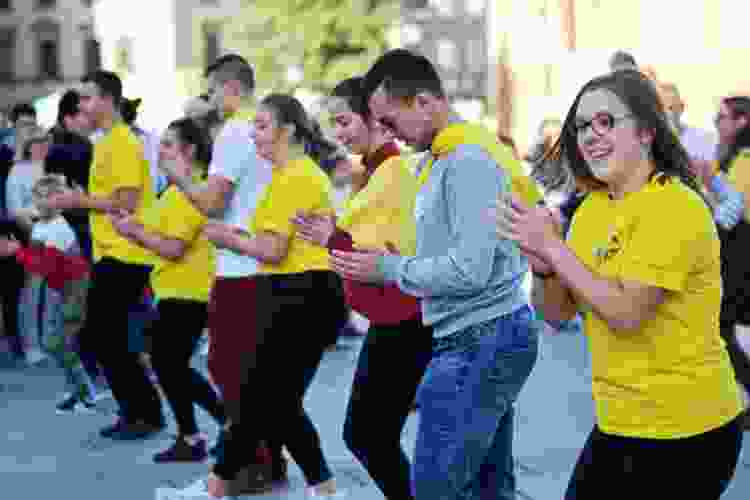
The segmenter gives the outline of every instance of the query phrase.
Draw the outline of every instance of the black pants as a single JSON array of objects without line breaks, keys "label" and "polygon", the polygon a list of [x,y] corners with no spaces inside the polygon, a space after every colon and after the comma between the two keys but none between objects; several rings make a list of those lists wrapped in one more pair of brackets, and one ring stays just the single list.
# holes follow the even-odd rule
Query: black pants
[{"label": "black pants", "polygon": [[725,340],[727,350],[737,379],[744,387],[747,392],[750,393],[750,360],[739,344],[736,337],[736,323],[725,321],[720,321],[720,330],[722,338]]},{"label": "black pants", "polygon": [[[241,469],[255,461],[254,449],[266,438],[273,457],[277,456],[283,444],[302,470],[308,483],[312,485],[328,480],[332,475],[321,450],[319,435],[303,407],[304,396],[317,371],[326,348],[334,343],[348,316],[341,280],[329,271],[312,271],[301,274],[258,276],[257,298],[259,302],[256,318],[258,341],[257,351],[245,365],[240,393],[241,408],[238,421],[233,421],[227,438],[224,456],[219,458],[214,468],[214,473],[227,480],[232,480]],[[241,311],[237,311],[237,321],[242,322]]]},{"label": "black pants", "polygon": [[2,306],[4,333],[8,338],[13,353],[17,356],[23,356],[24,350],[19,332],[19,320],[18,315],[21,292],[24,286],[26,273],[21,265],[17,263],[14,257],[7,257],[5,258],[0,258],[0,274],[1,278],[0,291],[0,301],[2,301]]},{"label": "black pants", "polygon": [[394,325],[371,325],[359,357],[347,410],[343,436],[348,448],[367,470],[387,500],[411,500],[410,473],[410,464],[401,446],[401,435],[418,387],[432,356],[432,328],[423,326],[420,317]]},{"label": "black pants", "polygon": [[575,467],[564,500],[582,500],[610,498],[630,498],[657,499],[666,498],[685,499],[718,500],[729,484],[734,474],[742,445],[742,432],[737,418],[730,423],[717,429],[693,437],[678,439],[644,439],[615,436],[603,433],[596,426],[590,435]]},{"label": "black pants", "polygon": [[205,410],[223,426],[226,420],[224,408],[217,394],[205,378],[191,366],[191,360],[207,321],[207,304],[191,300],[163,299],[158,304],[158,317],[148,328],[147,334],[151,339],[151,362],[164,393],[174,413],[180,435],[195,435],[199,430],[195,419],[194,404],[198,405]]},{"label": "black pants", "polygon": [[138,353],[130,352],[128,340],[129,335],[128,320],[129,313],[140,301],[149,277],[151,267],[127,263],[111,258],[104,258],[94,264],[87,301],[88,310],[85,323],[79,335],[81,348],[93,353],[101,366],[105,377],[120,408],[120,415],[128,421],[140,420],[159,426],[163,421],[161,403],[158,393],[149,380],[140,361]]}]

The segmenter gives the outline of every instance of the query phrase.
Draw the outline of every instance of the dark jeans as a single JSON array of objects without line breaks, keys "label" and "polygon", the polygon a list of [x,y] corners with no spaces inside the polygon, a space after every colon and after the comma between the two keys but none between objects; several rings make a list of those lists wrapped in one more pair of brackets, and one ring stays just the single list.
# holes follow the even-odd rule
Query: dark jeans
[{"label": "dark jeans", "polygon": [[277,456],[283,444],[302,470],[309,485],[315,485],[333,477],[322,453],[319,436],[303,406],[303,399],[316,373],[326,348],[334,343],[348,316],[341,280],[334,273],[326,271],[311,271],[292,275],[269,275],[256,277],[258,306],[255,314],[258,340],[257,355],[250,353],[249,360],[244,366],[240,397],[241,409],[238,420],[233,420],[227,437],[224,456],[219,458],[214,468],[214,473],[227,480],[232,480],[241,469],[255,460],[254,454],[247,451],[254,449],[263,439],[267,439],[273,456]]},{"label": "dark jeans", "polygon": [[119,405],[122,417],[130,421],[141,420],[155,425],[163,422],[161,403],[158,393],[149,380],[137,354],[129,350],[129,335],[128,320],[130,311],[140,302],[152,268],[148,266],[130,264],[108,257],[94,263],[87,301],[88,310],[85,323],[79,335],[81,349],[92,352],[100,364],[115,399]]},{"label": "dark jeans", "polygon": [[14,257],[0,258],[0,276],[2,276],[2,283],[0,286],[0,301],[2,301],[2,306],[4,333],[8,338],[13,353],[18,356],[22,356],[24,352],[19,330],[19,303],[22,290],[24,286],[26,273],[21,265],[17,263]]},{"label": "dark jeans", "polygon": [[343,436],[348,448],[367,470],[387,500],[411,500],[410,463],[401,446],[401,434],[419,385],[432,355],[432,328],[423,326],[420,317],[393,325],[371,325],[359,357],[347,410]]},{"label": "dark jeans", "polygon": [[619,497],[624,498],[692,498],[704,500],[719,500],[732,478],[737,464],[742,444],[742,434],[738,418],[719,428],[693,437],[678,439],[643,439],[605,434],[596,426],[589,436],[575,467],[564,500],[583,500]]},{"label": "dark jeans", "polygon": [[218,395],[207,381],[190,363],[207,321],[207,304],[190,300],[164,299],[158,303],[158,317],[149,327],[148,334],[152,340],[151,362],[164,393],[174,413],[180,435],[195,435],[199,430],[195,419],[194,404],[198,405],[205,410],[222,425],[227,421],[223,405],[219,400]]}]

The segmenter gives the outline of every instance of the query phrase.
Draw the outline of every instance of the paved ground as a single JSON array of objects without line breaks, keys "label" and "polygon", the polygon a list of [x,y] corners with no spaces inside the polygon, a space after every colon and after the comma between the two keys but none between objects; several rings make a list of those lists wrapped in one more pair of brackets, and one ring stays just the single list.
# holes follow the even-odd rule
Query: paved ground
[{"label": "paved ground", "polygon": [[[43,500],[59,498],[81,500],[152,500],[157,486],[184,486],[207,471],[207,465],[153,465],[150,456],[169,442],[169,431],[158,438],[140,443],[115,443],[97,438],[97,429],[111,421],[112,404],[104,406],[98,415],[61,417],[55,414],[53,407],[63,382],[56,369],[41,367],[22,371],[0,370],[0,482],[3,499]],[[560,499],[579,449],[592,425],[592,405],[588,386],[586,357],[582,336],[564,335],[544,336],[539,362],[518,403],[516,450],[520,499],[551,500]],[[340,437],[343,416],[354,364],[361,342],[348,341],[338,349],[328,354],[309,394],[308,405],[313,421],[319,426],[326,452],[340,483],[351,491],[350,499],[362,500],[382,499],[366,473],[348,454]],[[745,454],[731,490],[724,496],[728,500],[750,499],[750,453]],[[259,498],[274,499],[304,499],[304,487],[300,471],[292,466],[290,487]],[[406,449],[412,449],[417,416],[410,418],[404,437]],[[199,413],[205,431],[214,437],[216,429],[203,413]]]}]

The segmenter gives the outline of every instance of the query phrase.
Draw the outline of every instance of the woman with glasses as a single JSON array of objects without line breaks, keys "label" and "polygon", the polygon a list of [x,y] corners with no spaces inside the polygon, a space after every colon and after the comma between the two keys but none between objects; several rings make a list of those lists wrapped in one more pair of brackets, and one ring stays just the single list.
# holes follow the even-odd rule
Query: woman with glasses
[{"label": "woman with glasses", "polygon": [[635,72],[622,71],[596,78],[585,85],[574,101],[552,158],[534,171],[538,179],[549,187],[557,188],[583,181],[593,187],[575,214],[566,240],[562,240],[560,227],[547,209],[529,207],[514,198],[498,210],[498,231],[516,242],[529,257],[541,292],[533,300],[546,317],[563,320],[583,310],[591,351],[596,423],[574,468],[565,499],[574,500],[607,498],[615,487],[623,497],[634,498],[663,485],[674,498],[719,499],[734,473],[743,440],[738,417],[742,411],[740,392],[718,328],[721,299],[720,243],[711,213],[689,168],[687,155],[672,132],[653,85]]},{"label": "woman with glasses", "polygon": [[[736,335],[736,325],[750,325],[750,287],[750,265],[747,258],[747,249],[750,242],[750,216],[748,212],[750,191],[750,97],[739,96],[722,99],[715,123],[719,138],[719,162],[694,162],[701,177],[714,206],[715,219],[718,224],[721,243],[723,291],[721,317],[721,333],[726,343],[738,379],[749,394],[750,392],[750,360],[747,353],[741,348]],[[750,428],[750,413],[746,412],[744,421],[745,428]]]}]

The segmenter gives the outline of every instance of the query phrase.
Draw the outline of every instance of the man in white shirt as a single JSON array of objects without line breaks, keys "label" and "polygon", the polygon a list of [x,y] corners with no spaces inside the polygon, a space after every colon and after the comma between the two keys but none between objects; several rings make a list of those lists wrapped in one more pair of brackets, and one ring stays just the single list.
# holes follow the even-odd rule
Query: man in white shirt
[{"label": "man in white shirt", "polygon": [[[206,234],[210,236],[211,226],[226,225],[239,232],[247,231],[249,221],[261,196],[271,179],[271,165],[256,154],[249,114],[250,100],[255,87],[253,69],[241,56],[225,55],[207,69],[209,101],[225,121],[215,141],[207,182],[199,185],[190,178],[170,169],[168,174],[198,210],[215,221],[207,225]],[[217,247],[216,260],[216,278],[210,297],[208,322],[210,345],[208,365],[211,376],[221,391],[231,421],[237,419],[243,366],[248,352],[255,353],[257,342],[254,326],[255,289],[259,263],[253,258]],[[258,464],[258,470],[248,475],[254,482],[244,490],[237,493],[266,491],[272,487],[271,475],[278,479],[286,474],[285,461],[278,452],[271,463]]]}]

